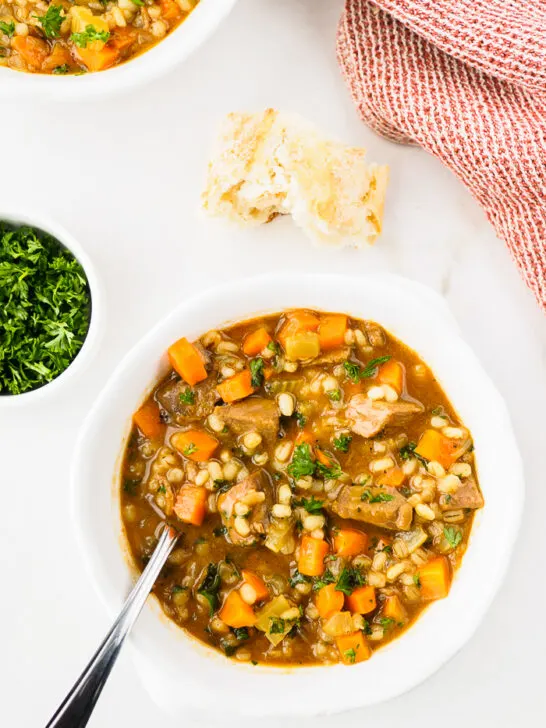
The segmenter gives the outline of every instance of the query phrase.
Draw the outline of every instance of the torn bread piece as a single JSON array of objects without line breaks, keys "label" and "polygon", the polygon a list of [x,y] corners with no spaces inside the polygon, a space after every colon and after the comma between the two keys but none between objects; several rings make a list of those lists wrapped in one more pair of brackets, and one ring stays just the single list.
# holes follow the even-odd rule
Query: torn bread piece
[{"label": "torn bread piece", "polygon": [[294,220],[314,241],[340,245],[362,246],[366,243],[373,243],[381,231],[384,200],[388,178],[388,167],[365,163],[365,150],[324,139],[315,127],[297,115],[269,109],[257,114],[230,113],[224,121],[215,151],[209,166],[207,183],[203,198],[203,206],[211,215],[224,217],[246,225],[257,225],[268,222],[279,214],[291,214]]}]

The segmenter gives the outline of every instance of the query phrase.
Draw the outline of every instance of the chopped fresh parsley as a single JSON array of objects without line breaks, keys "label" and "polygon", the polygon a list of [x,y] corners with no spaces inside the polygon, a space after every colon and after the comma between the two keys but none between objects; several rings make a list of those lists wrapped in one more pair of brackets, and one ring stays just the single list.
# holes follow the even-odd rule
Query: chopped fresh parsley
[{"label": "chopped fresh parsley", "polygon": [[304,508],[308,513],[313,514],[319,514],[322,512],[324,505],[323,501],[316,499],[312,494],[311,498],[307,498],[303,497],[298,500],[294,500],[293,504],[296,506],[300,506]]},{"label": "chopped fresh parsley", "polygon": [[296,481],[297,479],[307,475],[313,475],[315,471],[315,462],[312,456],[310,447],[308,443],[303,443],[295,447],[291,463],[286,470]]},{"label": "chopped fresh parsley", "polygon": [[455,549],[461,543],[462,539],[462,533],[460,530],[453,527],[445,526],[443,530],[444,537],[445,537],[451,548]]},{"label": "chopped fresh parsley", "polygon": [[381,617],[379,621],[380,624],[385,630],[388,629],[394,625],[395,621],[394,619],[387,617]]},{"label": "chopped fresh parsley", "polygon": [[59,376],[70,364],[82,346],[89,327],[91,308],[89,287],[82,267],[72,254],[50,235],[27,226],[17,227],[0,221],[0,393],[18,394],[41,387]]},{"label": "chopped fresh parsley", "polygon": [[313,585],[313,590],[318,590],[327,585],[335,582],[336,580],[334,576],[330,570],[326,569],[322,576],[320,578],[316,578]]},{"label": "chopped fresh parsley", "polygon": [[182,392],[180,392],[179,397],[180,402],[184,404],[191,405],[195,404],[195,394],[191,388],[187,388]]},{"label": "chopped fresh parsley", "polygon": [[378,552],[383,552],[389,554],[393,553],[392,552],[392,546],[388,544],[376,550],[380,551]]},{"label": "chopped fresh parsley", "polygon": [[442,416],[444,411],[442,406],[438,406],[431,410],[431,414],[435,416]]},{"label": "chopped fresh parsley", "polygon": [[389,502],[393,500],[394,496],[390,494],[382,492],[378,492],[374,494],[368,489],[365,489],[362,493],[361,497],[361,501],[363,501],[372,504],[376,503]]},{"label": "chopped fresh parsley", "polygon": [[354,664],[356,659],[356,652],[354,648],[352,648],[347,650],[343,653],[345,658],[350,664]]},{"label": "chopped fresh parsley", "polygon": [[51,4],[44,15],[42,16],[35,15],[42,27],[43,31],[47,38],[59,38],[61,26],[66,17],[64,14],[63,6]]},{"label": "chopped fresh parsley", "polygon": [[415,451],[417,444],[414,442],[409,442],[399,450],[399,454],[402,460],[407,460],[413,458],[415,458],[426,466],[428,462],[425,458],[416,452]]},{"label": "chopped fresh parsley", "polygon": [[450,494],[446,494],[444,498],[445,499],[445,503],[450,504],[452,500],[452,495]]},{"label": "chopped fresh parsley", "polygon": [[358,364],[348,361],[343,364],[347,377],[357,384],[362,378],[370,378],[376,375],[378,366],[386,362],[391,359],[390,354],[370,360],[361,370]]},{"label": "chopped fresh parsley", "polygon": [[364,626],[362,630],[363,634],[366,635],[370,635],[372,632],[371,627],[369,623],[365,618],[364,620]]},{"label": "chopped fresh parsley", "polygon": [[421,588],[421,583],[419,574],[418,573],[413,575],[413,581],[415,585],[419,588]]},{"label": "chopped fresh parsley", "polygon": [[209,563],[205,577],[197,591],[197,593],[203,596],[208,601],[211,616],[213,615],[218,606],[218,593],[220,586],[220,577],[218,564],[214,563]]},{"label": "chopped fresh parsley", "polygon": [[297,584],[306,583],[310,583],[310,578],[302,574],[296,569],[291,576],[289,583],[293,589]]},{"label": "chopped fresh parsley", "polygon": [[270,621],[269,632],[271,634],[283,634],[286,629],[286,625],[285,620],[279,617],[270,617]]},{"label": "chopped fresh parsley", "polygon": [[315,474],[326,479],[335,479],[339,477],[342,473],[341,469],[338,465],[334,463],[330,468],[322,463],[318,462],[316,464]]},{"label": "chopped fresh parsley", "polygon": [[161,485],[158,489],[158,491],[157,492],[161,494],[166,494],[166,489],[165,485]]},{"label": "chopped fresh parsley", "polygon": [[328,398],[332,401],[337,402],[341,400],[341,390],[337,389],[335,390],[329,390],[327,393]]},{"label": "chopped fresh parsley", "polygon": [[73,42],[80,48],[86,48],[89,43],[95,41],[100,41],[106,43],[110,37],[109,31],[98,31],[92,24],[88,24],[83,32],[77,33],[73,33],[70,37]]},{"label": "chopped fresh parsley", "polygon": [[198,449],[196,445],[192,442],[191,442],[183,449],[183,453],[185,456],[189,456],[195,453]]},{"label": "chopped fresh parsley", "polygon": [[234,655],[237,649],[237,646],[231,644],[224,639],[222,639],[221,641],[220,639],[220,644],[223,650],[225,655],[228,657],[230,657]]},{"label": "chopped fresh parsley", "polygon": [[355,383],[358,383],[360,379],[360,368],[357,364],[347,361],[345,361],[343,365],[347,376],[350,379]]},{"label": "chopped fresh parsley", "polygon": [[249,639],[249,635],[248,630],[246,627],[242,627],[238,628],[233,628],[233,633],[238,641],[242,641],[247,640]]},{"label": "chopped fresh parsley", "polygon": [[263,358],[259,357],[250,360],[251,382],[252,387],[257,388],[261,387],[264,382],[264,363]]},{"label": "chopped fresh parsley", "polygon": [[281,353],[280,345],[276,342],[272,340],[268,343],[266,348],[271,351],[273,352],[277,355]]},{"label": "chopped fresh parsley", "polygon": [[334,448],[342,452],[347,453],[350,445],[352,441],[352,436],[343,434],[338,437],[334,438],[333,442]]},{"label": "chopped fresh parsley", "polygon": [[299,427],[302,428],[305,426],[307,420],[305,416],[299,412],[295,411],[294,416]]},{"label": "chopped fresh parsley", "polygon": [[[136,6],[141,7],[145,6],[145,3],[142,1],[144,0],[131,0]],[[103,0],[101,0],[102,3]]]},{"label": "chopped fresh parsley", "polygon": [[365,582],[364,576],[362,574],[359,570],[353,567],[345,567],[342,571],[337,581],[335,590],[343,593],[347,596],[351,595],[355,588],[362,586]]},{"label": "chopped fresh parsley", "polygon": [[188,591],[188,587],[183,586],[179,585],[174,585],[171,590],[171,595],[173,595],[187,591]]},{"label": "chopped fresh parsley", "polygon": [[214,479],[213,484],[217,493],[224,493],[228,491],[235,483],[233,481],[222,479]]},{"label": "chopped fresh parsley", "polygon": [[69,68],[68,64],[64,64],[57,66],[53,69],[52,73],[55,75],[64,75],[68,73],[70,69]]},{"label": "chopped fresh parsley", "polygon": [[13,37],[15,30],[15,24],[12,20],[11,22],[0,21],[0,31],[4,34],[9,37]]},{"label": "chopped fresh parsley", "polygon": [[227,528],[223,526],[219,527],[215,527],[213,531],[213,535],[216,537],[220,537],[226,534],[227,532]]}]

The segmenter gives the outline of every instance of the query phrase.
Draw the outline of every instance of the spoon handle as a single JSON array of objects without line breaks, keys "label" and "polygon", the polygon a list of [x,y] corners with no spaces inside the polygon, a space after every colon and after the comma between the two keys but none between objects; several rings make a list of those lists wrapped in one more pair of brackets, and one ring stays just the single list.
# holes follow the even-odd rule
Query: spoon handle
[{"label": "spoon handle", "polygon": [[151,558],[124,604],[121,612],[95,654],[45,728],[82,728],[86,725],[114,664],[124,641],[140,612],[158,576],[177,540],[179,534],[171,527],[166,525]]}]

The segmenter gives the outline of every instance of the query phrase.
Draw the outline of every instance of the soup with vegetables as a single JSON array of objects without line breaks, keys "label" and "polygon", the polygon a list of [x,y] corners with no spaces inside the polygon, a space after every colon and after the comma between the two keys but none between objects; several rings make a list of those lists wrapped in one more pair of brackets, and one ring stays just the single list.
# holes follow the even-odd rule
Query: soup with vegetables
[{"label": "soup with vegetables", "polygon": [[134,559],[141,569],[154,549],[164,518],[180,529],[181,538],[156,584],[155,593],[167,615],[201,641],[238,660],[273,665],[294,664],[359,663],[410,626],[431,601],[446,597],[467,545],[475,510],[484,506],[475,471],[472,438],[426,364],[411,350],[375,323],[345,316],[297,309],[207,333],[195,343],[180,338],[167,350],[172,370],[134,415],[134,424],[123,462],[121,497],[123,523]]},{"label": "soup with vegetables", "polygon": [[75,4],[69,0],[54,0],[49,3],[44,0],[0,0],[0,65],[27,72],[61,75],[100,71],[119,64],[145,51],[165,37],[187,17],[199,0],[98,0],[76,0]]}]

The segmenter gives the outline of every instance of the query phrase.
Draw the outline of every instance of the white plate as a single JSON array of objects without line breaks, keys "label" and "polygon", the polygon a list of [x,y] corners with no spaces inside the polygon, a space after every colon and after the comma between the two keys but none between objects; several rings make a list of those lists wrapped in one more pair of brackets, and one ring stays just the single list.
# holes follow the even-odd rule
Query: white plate
[{"label": "white plate", "polygon": [[[426,679],[462,647],[480,623],[504,576],[517,532],[523,500],[522,466],[506,407],[478,360],[462,339],[443,299],[424,287],[396,276],[374,275],[356,277],[327,275],[303,275],[286,273],[232,282],[185,301],[141,340],[116,369],[84,425],[74,457],[72,476],[75,526],[84,556],[99,594],[113,618],[120,607],[131,581],[122,546],[117,476],[122,450],[130,429],[131,415],[167,364],[164,352],[181,335],[193,340],[207,330],[260,314],[297,306],[339,312],[375,320],[415,350],[428,363],[474,437],[479,477],[486,505],[477,515],[469,547],[448,598],[434,603],[410,630],[372,656],[372,660],[350,667],[341,665],[288,669],[253,666],[231,661],[192,639],[164,617],[155,599],[150,600],[139,620],[131,640],[132,654],[144,684],[154,700],[184,724],[185,709],[238,712],[255,716],[308,715],[340,711],[368,705],[396,696]],[[244,684],[244,698],[236,699]]]}]

